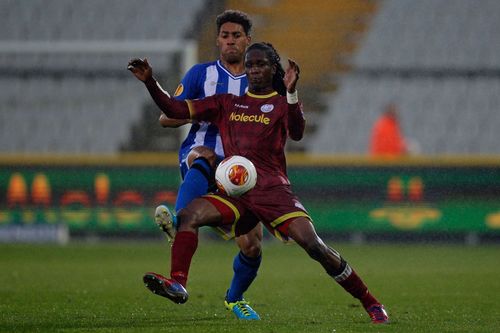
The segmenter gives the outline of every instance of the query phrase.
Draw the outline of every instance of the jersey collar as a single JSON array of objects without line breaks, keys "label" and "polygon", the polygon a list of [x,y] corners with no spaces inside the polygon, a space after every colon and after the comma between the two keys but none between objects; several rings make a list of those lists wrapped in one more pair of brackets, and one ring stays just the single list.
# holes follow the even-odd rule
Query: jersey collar
[{"label": "jersey collar", "polygon": [[235,76],[228,70],[226,69],[220,60],[219,58],[216,63],[224,72],[233,79],[238,80],[236,79],[240,79],[246,76],[246,73],[240,74],[242,75]]},{"label": "jersey collar", "polygon": [[269,98],[278,94],[276,91],[273,92],[269,94],[263,95],[257,95],[247,91],[247,95],[254,98],[264,99]]}]

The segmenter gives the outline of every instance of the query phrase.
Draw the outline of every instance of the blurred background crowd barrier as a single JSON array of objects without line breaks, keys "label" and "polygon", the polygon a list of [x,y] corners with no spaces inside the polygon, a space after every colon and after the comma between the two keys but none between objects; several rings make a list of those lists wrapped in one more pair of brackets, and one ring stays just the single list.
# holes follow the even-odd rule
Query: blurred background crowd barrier
[{"label": "blurred background crowd barrier", "polygon": [[[253,40],[273,42],[283,58],[292,57],[301,65],[300,93],[308,122],[305,139],[289,144],[290,178],[321,231],[350,234],[403,233],[448,234],[497,236],[500,229],[500,36],[500,2],[495,0],[360,0],[300,1],[296,0],[220,1],[191,0],[177,1],[142,0],[140,6],[133,0],[0,0],[0,125],[0,226],[66,224],[71,233],[154,233],[151,214],[156,203],[173,203],[179,182],[176,155],[184,130],[160,128],[157,121],[159,114],[142,85],[125,70],[130,57],[148,57],[163,87],[172,92],[185,72],[192,64],[217,58],[214,17],[227,7],[246,11],[254,21]],[[391,159],[368,156],[370,133],[374,123],[387,104],[396,105],[409,154]]]}]

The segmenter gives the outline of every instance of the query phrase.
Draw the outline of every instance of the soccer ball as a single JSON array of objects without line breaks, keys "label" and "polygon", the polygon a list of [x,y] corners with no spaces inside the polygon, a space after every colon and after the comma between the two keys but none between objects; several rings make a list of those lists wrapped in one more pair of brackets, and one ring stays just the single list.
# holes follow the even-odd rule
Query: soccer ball
[{"label": "soccer ball", "polygon": [[237,197],[242,195],[250,190],[255,186],[257,178],[257,173],[255,167],[251,161],[244,157],[238,155],[234,155],[224,159],[218,166],[215,173],[216,184],[220,191],[228,195],[228,196]]}]

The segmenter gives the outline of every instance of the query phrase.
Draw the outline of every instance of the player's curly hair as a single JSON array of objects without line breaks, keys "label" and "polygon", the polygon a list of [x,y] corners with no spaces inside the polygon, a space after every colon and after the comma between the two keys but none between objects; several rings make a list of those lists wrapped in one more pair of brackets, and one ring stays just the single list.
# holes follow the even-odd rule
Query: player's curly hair
[{"label": "player's curly hair", "polygon": [[229,9],[218,15],[216,19],[217,30],[217,34],[221,33],[220,32],[221,26],[225,23],[229,22],[239,24],[243,27],[246,35],[249,36],[251,32],[252,22],[248,15],[242,11]]},{"label": "player's curly hair", "polygon": [[252,50],[255,49],[261,50],[265,52],[267,57],[272,64],[276,66],[276,72],[273,77],[272,85],[274,90],[278,92],[279,95],[286,96],[287,90],[284,81],[285,71],[281,64],[281,60],[280,56],[272,44],[265,42],[258,43],[254,43],[247,49],[247,53]]}]

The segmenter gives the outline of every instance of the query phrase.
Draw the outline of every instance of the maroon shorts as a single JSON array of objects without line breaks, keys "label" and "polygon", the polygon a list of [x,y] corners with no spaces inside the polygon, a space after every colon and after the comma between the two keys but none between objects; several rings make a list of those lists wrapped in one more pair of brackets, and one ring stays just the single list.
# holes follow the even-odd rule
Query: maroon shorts
[{"label": "maroon shorts", "polygon": [[312,220],[303,206],[287,185],[273,187],[264,191],[255,189],[240,197],[230,197],[219,193],[206,195],[202,197],[207,200],[215,206],[222,216],[221,225],[216,228],[226,240],[227,239],[245,234],[254,228],[259,222],[263,223],[274,236],[284,241],[288,241],[288,224],[293,218],[302,217]]}]

